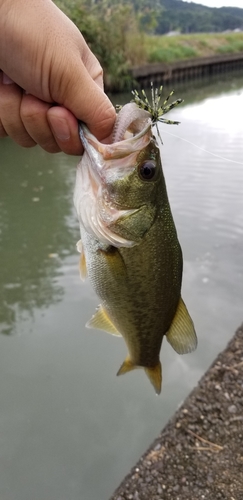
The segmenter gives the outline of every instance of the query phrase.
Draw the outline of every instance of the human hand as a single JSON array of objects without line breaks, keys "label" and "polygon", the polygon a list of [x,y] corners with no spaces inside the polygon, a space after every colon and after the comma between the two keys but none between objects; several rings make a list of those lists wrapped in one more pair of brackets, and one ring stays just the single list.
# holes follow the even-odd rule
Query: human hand
[{"label": "human hand", "polygon": [[78,120],[85,122],[92,133],[100,140],[110,135],[115,119],[115,110],[103,90],[102,68],[96,58],[90,50],[78,29],[55,5],[51,0],[7,0],[0,0],[0,70],[0,129],[0,137],[9,136],[21,146],[31,147],[38,143],[43,149],[52,153],[62,151],[68,154],[81,154],[82,148],[78,133]]}]

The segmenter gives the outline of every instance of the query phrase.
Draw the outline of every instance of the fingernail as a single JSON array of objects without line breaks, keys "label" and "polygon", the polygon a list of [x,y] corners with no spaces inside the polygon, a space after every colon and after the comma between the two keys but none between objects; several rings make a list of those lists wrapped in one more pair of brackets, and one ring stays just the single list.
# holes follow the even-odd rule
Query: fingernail
[{"label": "fingernail", "polygon": [[14,83],[12,79],[10,78],[3,72],[2,83],[6,85],[12,84]]},{"label": "fingernail", "polygon": [[62,141],[66,141],[70,139],[70,132],[68,124],[64,119],[57,118],[52,117],[50,121],[52,130],[57,139],[61,140]]}]

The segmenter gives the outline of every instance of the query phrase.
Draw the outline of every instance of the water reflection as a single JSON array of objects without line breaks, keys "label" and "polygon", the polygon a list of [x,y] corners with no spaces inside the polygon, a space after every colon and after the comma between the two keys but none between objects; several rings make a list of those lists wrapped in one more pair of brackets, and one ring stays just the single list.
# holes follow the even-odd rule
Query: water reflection
[{"label": "water reflection", "polygon": [[[127,352],[123,341],[101,332],[85,329],[84,325],[93,313],[99,301],[88,284],[81,284],[78,273],[78,257],[75,246],[78,237],[78,225],[72,206],[72,198],[76,159],[58,155],[48,155],[38,149],[24,151],[7,140],[0,141],[0,256],[1,260],[0,279],[1,294],[0,303],[2,331],[19,333],[11,336],[0,335],[0,388],[1,400],[0,423],[0,497],[6,500],[33,500],[36,496],[53,500],[107,500],[127,472],[159,432],[219,352],[223,349],[242,319],[243,275],[243,199],[242,195],[243,175],[243,127],[241,117],[243,102],[242,78],[235,81],[231,75],[229,81],[199,89],[178,92],[178,97],[183,96],[185,103],[172,111],[171,118],[181,120],[180,126],[160,126],[164,144],[161,148],[162,160],[172,209],[184,254],[183,296],[197,327],[199,342],[198,349],[192,354],[180,357],[164,341],[161,354],[164,376],[162,396],[156,398],[145,375],[139,370],[118,379],[115,374]],[[34,334],[29,334],[32,321]],[[116,96],[117,101],[122,102],[122,96]]]},{"label": "water reflection", "polygon": [[[241,91],[242,87],[242,71],[236,71],[233,73],[226,73],[223,75],[217,75],[187,82],[179,82],[174,86],[175,94],[171,97],[169,102],[177,98],[183,98],[183,102],[179,107],[194,103],[199,103],[207,98],[216,97],[222,94],[227,93],[231,90],[237,93],[237,90]],[[132,98],[131,92],[127,92],[122,94],[114,94],[108,95],[114,104],[119,104],[123,105],[130,101]],[[163,96],[166,97],[172,89],[171,86],[164,85],[163,89],[162,100],[163,103]],[[146,92],[150,101],[151,89],[147,87]],[[180,108],[176,108],[177,111]]]},{"label": "water reflection", "polygon": [[70,196],[70,185],[74,179],[69,179],[67,168],[60,163],[60,156],[49,155],[37,148],[28,151],[20,148],[7,139],[0,141],[0,260],[1,264],[0,281],[0,332],[7,334],[13,333],[16,328],[16,322],[27,314],[32,315],[35,308],[45,308],[61,300],[63,296],[63,289],[56,283],[55,278],[60,274],[60,267],[63,257],[74,251],[75,233],[69,223],[68,217],[72,210],[72,200]]}]

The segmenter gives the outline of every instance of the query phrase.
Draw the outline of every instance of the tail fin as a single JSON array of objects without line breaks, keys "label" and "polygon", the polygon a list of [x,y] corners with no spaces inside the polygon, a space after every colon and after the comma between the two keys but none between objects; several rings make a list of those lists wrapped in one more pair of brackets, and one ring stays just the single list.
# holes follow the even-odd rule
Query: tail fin
[{"label": "tail fin", "polygon": [[138,368],[138,366],[134,365],[130,358],[130,356],[128,355],[123,363],[117,373],[117,376],[121,375],[133,370],[134,369]]},{"label": "tail fin", "polygon": [[[144,367],[145,372],[149,379],[155,390],[156,394],[160,394],[161,390],[162,378],[162,369],[160,361],[159,361],[157,365],[153,367]],[[141,368],[133,363],[128,355],[127,357],[121,366],[118,372],[117,371],[117,376],[124,374],[137,368]]]},{"label": "tail fin", "polygon": [[151,368],[145,367],[145,371],[150,381],[154,388],[157,395],[159,395],[161,392],[162,378],[162,369],[160,361],[159,362],[155,367],[149,367]]}]

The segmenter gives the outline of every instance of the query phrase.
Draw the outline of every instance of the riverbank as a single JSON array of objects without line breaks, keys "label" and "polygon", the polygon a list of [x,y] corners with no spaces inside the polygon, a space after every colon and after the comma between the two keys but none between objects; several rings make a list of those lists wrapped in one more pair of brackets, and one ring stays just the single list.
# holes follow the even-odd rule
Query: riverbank
[{"label": "riverbank", "polygon": [[158,437],[125,479],[110,500],[218,500],[242,500],[243,496],[243,324],[238,330],[225,350],[221,353],[183,404]]},{"label": "riverbank", "polygon": [[203,58],[221,55],[239,54],[243,52],[243,32],[227,32],[223,33],[204,33],[180,34],[173,36],[159,35],[146,35],[144,41],[146,57],[146,62],[151,63],[173,63],[179,61],[195,58]]},{"label": "riverbank", "polygon": [[[105,71],[105,89],[115,92],[119,91],[121,85],[128,87],[134,86],[136,82],[142,87],[149,87],[152,80],[156,85],[175,84],[192,80],[206,78],[222,73],[234,71],[241,71],[243,68],[243,32],[237,33],[224,33],[179,35],[170,37],[168,36],[158,36],[146,35],[134,44],[131,39],[127,41],[126,62],[126,72],[122,74],[117,82],[109,73]],[[134,49],[134,45],[139,48]]]},{"label": "riverbank", "polygon": [[131,68],[131,80],[136,81],[141,87],[148,88],[152,80],[155,86],[156,85],[176,84],[196,79],[200,80],[224,73],[243,70],[243,52],[239,54],[232,54],[218,55],[207,57],[202,57],[193,59],[178,61],[170,64],[160,63],[149,64]]}]

